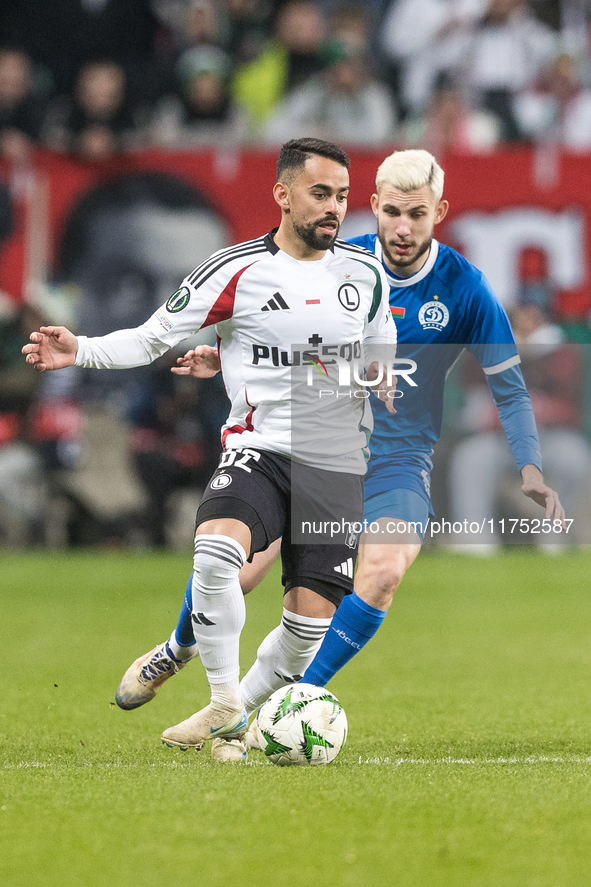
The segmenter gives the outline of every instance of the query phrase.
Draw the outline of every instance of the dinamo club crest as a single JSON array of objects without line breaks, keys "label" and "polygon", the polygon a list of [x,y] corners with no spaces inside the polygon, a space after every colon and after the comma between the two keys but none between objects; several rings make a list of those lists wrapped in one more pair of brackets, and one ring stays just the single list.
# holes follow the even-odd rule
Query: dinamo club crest
[{"label": "dinamo club crest", "polygon": [[439,301],[431,301],[422,305],[418,315],[418,319],[424,330],[429,329],[441,330],[449,323],[449,311],[446,305]]}]

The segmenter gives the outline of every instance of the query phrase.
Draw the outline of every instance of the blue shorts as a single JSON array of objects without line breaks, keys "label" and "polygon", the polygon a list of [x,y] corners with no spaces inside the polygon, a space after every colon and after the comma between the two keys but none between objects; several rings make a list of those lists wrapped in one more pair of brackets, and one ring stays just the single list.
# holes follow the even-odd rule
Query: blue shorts
[{"label": "blue shorts", "polygon": [[370,459],[364,481],[365,496],[366,500],[376,495],[392,490],[407,490],[415,493],[426,502],[429,513],[433,513],[430,497],[430,475],[433,465],[430,452],[416,452],[411,454],[407,453],[402,454],[374,457]]},{"label": "blue shorts", "polygon": [[413,490],[401,488],[392,489],[372,495],[365,499],[363,519],[367,526],[380,518],[389,518],[403,520],[413,525],[423,544],[429,518],[429,505],[423,497]]}]

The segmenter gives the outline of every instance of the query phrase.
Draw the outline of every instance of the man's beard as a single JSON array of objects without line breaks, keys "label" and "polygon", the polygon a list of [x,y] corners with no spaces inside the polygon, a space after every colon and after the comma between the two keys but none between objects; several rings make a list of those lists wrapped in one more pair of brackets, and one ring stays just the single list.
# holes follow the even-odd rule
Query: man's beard
[{"label": "man's beard", "polygon": [[432,235],[421,244],[416,252],[411,255],[405,256],[397,256],[391,253],[383,239],[378,226],[378,235],[382,248],[383,253],[389,266],[394,270],[398,267],[402,269],[417,262],[420,257],[426,253],[430,249],[433,237]]},{"label": "man's beard", "polygon": [[[340,226],[337,219],[330,218],[326,218],[319,221],[302,225],[295,223],[293,226],[296,233],[309,248],[320,251],[329,249],[333,246],[338,234]],[[318,227],[328,220],[337,222],[337,227],[333,234],[322,233],[318,231]]]}]

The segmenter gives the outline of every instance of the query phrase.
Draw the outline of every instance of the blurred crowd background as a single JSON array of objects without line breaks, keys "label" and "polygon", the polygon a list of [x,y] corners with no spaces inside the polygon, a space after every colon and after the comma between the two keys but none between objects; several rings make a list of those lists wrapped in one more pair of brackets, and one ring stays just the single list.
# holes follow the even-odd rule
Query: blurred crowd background
[{"label": "blurred crowd background", "polygon": [[[0,0],[0,243],[9,236],[28,169],[39,152],[76,158],[82,163],[112,163],[143,151],[271,150],[293,136],[314,135],[340,143],[355,151],[423,147],[437,155],[475,155],[530,147],[551,168],[553,152],[591,152],[591,4],[586,0],[117,0]],[[202,384],[170,374],[176,353],[136,372],[95,374],[75,370],[40,376],[24,364],[20,351],[32,328],[65,315],[26,293],[0,293],[0,547],[111,544],[187,547],[199,494],[217,462],[227,402],[220,379]],[[199,197],[173,179],[136,177],[113,191],[107,183],[72,214],[62,246],[61,273],[76,289],[74,329],[96,335],[142,322],[200,259],[229,242],[224,223]],[[591,542],[584,500],[591,495],[590,319],[560,317],[544,257],[532,250],[511,303],[511,313],[545,443],[551,480],[563,492],[572,513],[581,514],[574,542]],[[434,499],[438,513],[454,516],[500,513],[502,499],[510,512],[524,513],[490,397],[469,365],[458,365],[448,387],[447,431],[436,455]],[[478,485],[483,492],[476,504],[469,497]],[[487,484],[481,482],[483,461],[489,467]]]},{"label": "blurred crowd background", "polygon": [[587,0],[125,0],[62,0],[50,3],[4,0],[0,12],[0,150],[15,159],[37,143],[95,158],[148,145],[187,146],[224,143],[278,144],[313,128],[327,138],[359,146],[392,143],[469,151],[489,150],[499,143],[551,138],[574,150],[591,148],[591,12]]}]

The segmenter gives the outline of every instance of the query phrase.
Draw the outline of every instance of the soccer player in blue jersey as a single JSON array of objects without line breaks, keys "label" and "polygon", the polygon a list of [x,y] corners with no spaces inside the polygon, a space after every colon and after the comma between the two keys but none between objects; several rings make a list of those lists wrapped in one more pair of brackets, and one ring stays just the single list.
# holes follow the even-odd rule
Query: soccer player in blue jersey
[{"label": "soccer player in blue jersey", "polygon": [[[444,173],[432,155],[422,149],[394,152],[379,166],[371,206],[377,220],[377,233],[354,238],[353,242],[368,248],[382,261],[390,284],[390,305],[398,330],[398,356],[417,363],[412,377],[415,387],[399,373],[398,387],[403,394],[396,402],[397,413],[388,420],[380,404],[373,397],[374,429],[370,443],[371,457],[365,480],[365,520],[378,526],[378,533],[367,533],[361,538],[354,592],[345,598],[335,614],[323,644],[303,679],[322,686],[373,637],[390,607],[394,593],[420,551],[431,509],[430,482],[433,448],[441,433],[444,386],[447,373],[463,349],[471,350],[483,368],[505,432],[522,479],[522,492],[543,507],[547,518],[562,520],[565,514],[557,494],[544,483],[537,430],[531,404],[519,365],[520,360],[508,318],[483,274],[456,251],[434,239],[434,227],[444,219],[449,205],[443,198]],[[394,518],[399,538],[387,531]]]},{"label": "soccer player in blue jersey", "polygon": [[[432,155],[422,149],[394,152],[379,167],[371,205],[377,220],[377,232],[352,239],[381,259],[390,285],[390,305],[398,330],[399,374],[395,416],[373,397],[374,429],[370,444],[371,456],[365,481],[365,525],[373,528],[361,537],[354,593],[347,595],[338,608],[320,649],[302,679],[322,686],[367,643],[381,625],[400,582],[420,551],[431,510],[430,481],[433,448],[441,433],[444,386],[447,372],[464,348],[471,350],[483,368],[522,479],[522,492],[543,507],[547,518],[562,520],[565,515],[557,494],[544,483],[535,418],[519,365],[519,357],[507,316],[482,273],[456,251],[434,239],[434,228],[447,214],[448,204],[443,198],[444,173]],[[187,593],[176,630],[167,645],[161,645],[131,666],[120,685],[118,700],[122,707],[134,707],[148,701],[165,681],[196,652],[191,630],[191,600]],[[213,348],[187,354],[180,372],[212,376],[218,369]],[[240,580],[246,592],[262,577],[277,551],[272,549],[258,556]],[[251,711],[256,701],[256,665],[242,680],[241,691]],[[278,676],[278,685],[301,676]]]}]

